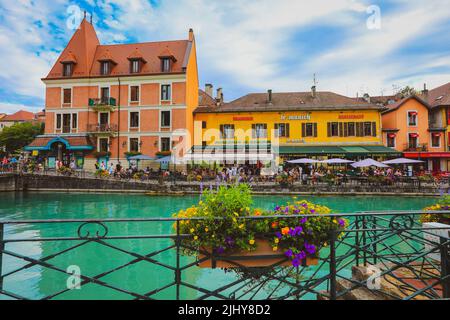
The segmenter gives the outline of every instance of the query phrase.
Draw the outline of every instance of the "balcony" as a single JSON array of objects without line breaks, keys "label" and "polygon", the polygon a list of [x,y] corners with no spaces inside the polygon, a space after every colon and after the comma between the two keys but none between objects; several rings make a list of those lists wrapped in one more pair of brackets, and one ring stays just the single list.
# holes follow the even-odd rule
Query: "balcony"
[{"label": "balcony", "polygon": [[118,131],[118,126],[115,124],[92,124],[88,126],[88,131],[91,135],[100,136],[114,136]]},{"label": "balcony", "polygon": [[403,151],[406,152],[427,152],[428,150],[428,144],[419,144],[415,145],[411,144],[405,144],[404,147]]},{"label": "balcony", "polygon": [[117,106],[117,102],[115,98],[105,97],[101,98],[90,98],[88,104],[94,111],[114,111],[115,107]]}]

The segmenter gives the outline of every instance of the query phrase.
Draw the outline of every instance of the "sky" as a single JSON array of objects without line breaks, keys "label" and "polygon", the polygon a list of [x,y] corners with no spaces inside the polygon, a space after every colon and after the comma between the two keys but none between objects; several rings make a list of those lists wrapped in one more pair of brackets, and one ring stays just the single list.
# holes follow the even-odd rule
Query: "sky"
[{"label": "sky", "polygon": [[20,109],[39,111],[45,107],[45,87],[40,79],[46,76],[76,29],[85,10],[91,16],[101,44],[187,39],[189,28],[193,28],[196,36],[200,83],[202,89],[207,82],[213,84],[215,89],[222,86],[226,102],[248,93],[272,90],[276,92],[308,91],[314,83],[314,74],[318,91],[331,91],[350,96],[363,95],[389,95],[399,88],[409,85],[421,90],[424,84],[430,89],[450,81],[450,7],[447,0],[392,0],[388,1],[356,0],[227,0],[92,0],[76,1],[54,0],[1,0],[0,5],[0,112],[12,113]]}]

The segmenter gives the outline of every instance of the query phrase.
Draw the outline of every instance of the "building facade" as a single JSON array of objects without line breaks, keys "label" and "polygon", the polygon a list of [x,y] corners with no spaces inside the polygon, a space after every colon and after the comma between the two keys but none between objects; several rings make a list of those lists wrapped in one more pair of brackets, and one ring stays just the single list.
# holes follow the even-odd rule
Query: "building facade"
[{"label": "building facade", "polygon": [[187,40],[108,45],[100,45],[94,27],[85,18],[47,76],[41,80],[46,84],[45,111],[46,115],[45,128],[45,135],[37,137],[35,141],[28,146],[27,150],[37,151],[48,160],[50,168],[58,158],[66,164],[75,159],[79,167],[91,169],[97,161],[124,163],[131,155],[142,154],[155,158],[176,152],[182,155],[192,144],[193,112],[198,105],[198,80],[196,50],[194,35],[191,29]]},{"label": "building facade", "polygon": [[229,103],[223,103],[220,98],[220,93],[216,99],[217,105],[199,107],[195,112],[195,152],[215,149],[215,153],[225,149],[234,144],[236,148],[236,153],[251,153],[258,149],[257,145],[262,142],[278,155],[278,163],[294,158],[309,157],[320,159],[339,157],[355,159],[368,157],[383,158],[395,156],[399,153],[383,146],[381,124],[381,107],[330,92],[316,92],[314,86],[310,92],[286,93],[274,93],[270,90],[266,93],[250,94]]}]

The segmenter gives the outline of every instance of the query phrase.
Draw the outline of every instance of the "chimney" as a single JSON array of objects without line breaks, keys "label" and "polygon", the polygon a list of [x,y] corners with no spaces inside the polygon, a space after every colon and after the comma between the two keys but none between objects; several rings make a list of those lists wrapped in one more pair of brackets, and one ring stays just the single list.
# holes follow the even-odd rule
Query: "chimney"
[{"label": "chimney", "polygon": [[424,83],[424,87],[422,93],[422,95],[427,96],[428,95],[428,91],[426,83]]},{"label": "chimney", "polygon": [[272,91],[270,88],[268,91],[268,103],[271,104],[272,104]]},{"label": "chimney", "polygon": [[315,85],[311,87],[311,94],[312,98],[316,98],[316,86]]},{"label": "chimney", "polygon": [[222,88],[218,88],[217,91],[217,93],[216,100],[218,104],[222,104],[223,102],[223,90]]},{"label": "chimney", "polygon": [[366,92],[363,96],[363,98],[367,103],[371,103],[371,98],[369,94],[367,93]]},{"label": "chimney", "polygon": [[189,41],[194,41],[194,32],[192,28],[190,28],[189,31]]},{"label": "chimney", "polygon": [[213,85],[211,84],[205,84],[205,90],[206,94],[207,94],[211,97],[213,97]]}]

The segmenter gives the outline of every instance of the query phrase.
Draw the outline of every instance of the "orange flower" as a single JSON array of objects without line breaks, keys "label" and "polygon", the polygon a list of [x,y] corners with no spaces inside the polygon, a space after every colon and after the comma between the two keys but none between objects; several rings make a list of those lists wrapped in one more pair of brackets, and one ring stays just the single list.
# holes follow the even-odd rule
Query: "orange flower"
[{"label": "orange flower", "polygon": [[273,229],[277,228],[278,226],[278,222],[273,222],[271,226]]},{"label": "orange flower", "polygon": [[255,210],[254,212],[254,216],[260,216],[261,214],[262,213],[258,210]]},{"label": "orange flower", "polygon": [[283,235],[285,235],[289,233],[290,229],[289,227],[284,227],[286,228],[282,228],[281,231]]}]

